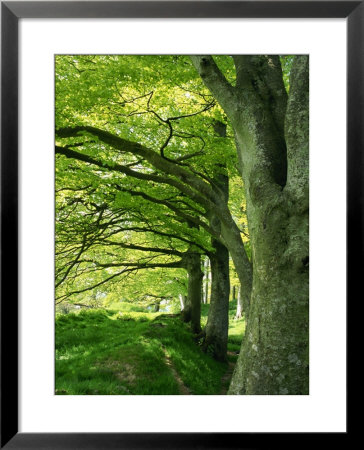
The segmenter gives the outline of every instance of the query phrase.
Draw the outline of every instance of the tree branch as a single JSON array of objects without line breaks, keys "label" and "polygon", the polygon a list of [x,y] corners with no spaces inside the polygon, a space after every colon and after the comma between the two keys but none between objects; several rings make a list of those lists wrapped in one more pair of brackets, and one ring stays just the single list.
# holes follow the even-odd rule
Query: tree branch
[{"label": "tree branch", "polygon": [[[185,183],[185,180],[181,179],[182,182],[171,178],[167,176],[163,176],[152,174],[147,174],[133,170],[125,166],[116,163],[110,164],[100,161],[90,156],[70,149],[66,147],[55,146],[55,150],[56,154],[61,154],[69,158],[85,162],[107,170],[119,172],[137,179],[148,181],[153,181],[162,184],[167,184],[176,188],[187,195],[193,200],[208,208],[213,208],[214,206],[212,202],[208,198],[204,197],[194,190],[189,187],[188,183]],[[211,196],[213,196],[213,191],[209,188],[211,191]],[[207,183],[203,183],[207,186]]]},{"label": "tree branch", "polygon": [[305,55],[300,55],[295,57],[292,67],[290,83],[290,91],[287,109],[285,128],[285,132],[287,145],[287,158],[288,162],[287,181],[285,189],[295,201],[296,206],[303,211],[308,208],[309,170],[309,57]]},{"label": "tree branch", "polygon": [[230,115],[236,103],[236,98],[234,94],[234,88],[226,79],[211,56],[205,55],[203,56],[195,55],[190,57],[194,66],[205,84],[228,115]]},{"label": "tree branch", "polygon": [[97,137],[103,142],[120,151],[127,152],[141,156],[156,168],[170,175],[176,176],[184,183],[189,185],[199,193],[202,193],[207,199],[214,200],[214,194],[209,185],[181,166],[167,160],[157,153],[145,147],[138,143],[126,140],[106,131],[90,126],[79,126],[75,127],[63,128],[56,130],[56,135],[62,138],[79,136],[80,134],[89,133]]}]

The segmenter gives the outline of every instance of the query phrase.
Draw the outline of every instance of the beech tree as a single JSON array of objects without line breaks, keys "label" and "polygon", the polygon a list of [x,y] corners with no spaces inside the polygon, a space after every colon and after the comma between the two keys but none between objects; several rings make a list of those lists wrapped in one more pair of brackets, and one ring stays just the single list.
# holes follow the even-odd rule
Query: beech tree
[{"label": "beech tree", "polygon": [[237,153],[245,189],[248,223],[252,252],[252,277],[250,285],[241,280],[242,288],[248,294],[247,327],[245,337],[229,390],[229,394],[308,394],[308,275],[309,251],[308,247],[309,165],[309,56],[296,56],[293,61],[288,97],[284,85],[280,59],[274,55],[256,56],[233,56],[236,73],[234,85],[228,81],[211,56],[196,56],[190,57],[202,79],[229,117],[235,133]]}]

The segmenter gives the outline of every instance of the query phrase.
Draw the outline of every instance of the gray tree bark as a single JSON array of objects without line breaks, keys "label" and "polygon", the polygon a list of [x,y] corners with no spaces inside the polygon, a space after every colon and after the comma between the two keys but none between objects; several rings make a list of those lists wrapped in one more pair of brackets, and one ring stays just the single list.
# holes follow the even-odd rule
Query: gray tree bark
[{"label": "gray tree bark", "polygon": [[[222,106],[232,123],[236,137],[238,157],[245,188],[248,223],[251,242],[253,267],[251,289],[247,289],[239,274],[244,296],[244,308],[247,319],[246,332],[228,394],[308,394],[308,137],[308,98],[308,56],[297,56],[292,67],[288,102],[283,82],[279,56],[234,56],[236,71],[236,86],[230,85],[220,72],[212,58],[208,56],[193,56],[192,60],[204,82]],[[238,255],[233,255],[231,243],[226,239],[238,273],[242,269]],[[223,236],[228,238],[229,229],[224,229]]]},{"label": "gray tree bark", "polygon": [[225,361],[227,354],[228,331],[229,319],[228,315],[229,309],[230,279],[229,281],[229,253],[226,247],[214,239],[213,244],[215,250],[211,257],[211,269],[212,279],[210,305],[207,324],[206,324],[204,341],[202,347],[204,351],[210,351],[215,359],[219,361]]},{"label": "gray tree bark", "polygon": [[[203,351],[211,351],[215,359],[221,361],[225,361],[227,356],[227,348],[229,319],[228,315],[229,311],[230,282],[229,275],[229,252],[225,245],[224,245],[216,239],[212,238],[211,242],[214,250],[210,255],[211,273],[212,278],[211,289],[210,305],[203,346]],[[222,202],[227,206],[229,190],[229,182],[225,166],[221,165],[216,165],[212,183],[219,192]],[[214,211],[210,211],[210,226],[217,234],[221,234],[221,221]],[[222,138],[226,137],[226,124],[215,121],[214,126],[215,132]]]},{"label": "gray tree bark", "polygon": [[201,258],[200,254],[190,252],[186,257],[186,267],[188,274],[188,290],[187,297],[182,314],[182,319],[186,322],[191,322],[191,328],[194,333],[199,333],[201,330],[200,320],[201,314],[201,299],[202,285],[203,273],[201,269]]}]

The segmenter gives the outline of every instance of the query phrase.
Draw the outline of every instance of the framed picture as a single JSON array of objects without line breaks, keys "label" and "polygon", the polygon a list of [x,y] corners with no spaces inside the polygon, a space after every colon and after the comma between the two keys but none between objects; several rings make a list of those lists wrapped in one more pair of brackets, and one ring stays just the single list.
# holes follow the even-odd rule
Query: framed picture
[{"label": "framed picture", "polygon": [[[292,446],[294,439],[308,440],[312,433],[327,439],[326,433],[336,433],[336,439],[346,439],[346,303],[353,294],[362,269],[363,165],[363,30],[364,8],[362,1],[196,1],[26,2],[9,1],[1,3],[1,275],[1,448],[218,448],[257,448],[279,438],[281,444]],[[65,127],[67,112],[58,124],[54,122],[54,70],[61,79],[64,75],[62,65],[72,55],[273,55],[310,55],[310,383],[297,390],[251,391],[252,395],[229,395],[222,399],[214,395],[177,398],[170,396],[109,396],[94,389],[74,398],[53,394],[68,393],[64,387],[53,386],[54,344],[53,301],[49,298],[54,288],[54,131],[56,124],[56,153],[74,158],[81,143],[72,139],[72,130]],[[158,125],[170,130],[167,140],[160,143],[161,165],[172,156],[163,152],[174,136],[187,140],[191,135],[173,129],[174,116],[164,120],[154,110]],[[202,72],[210,60],[194,56],[193,63],[207,86]],[[91,61],[70,60],[77,77]],[[76,136],[79,140],[85,133],[95,162],[90,135],[98,134],[89,127]],[[297,355],[289,354],[290,363],[303,364]],[[302,259],[301,272],[308,270],[308,256]],[[67,102],[63,103],[56,97],[56,107],[67,110]],[[153,93],[149,96],[145,108],[151,113]],[[108,137],[99,134],[97,138],[109,145]],[[335,366],[335,373],[330,378],[329,365]],[[347,222],[342,219],[346,204]],[[180,117],[196,115],[189,111]],[[178,175],[183,180],[183,167]],[[339,386],[332,399],[334,386]],[[238,74],[239,63],[234,62]],[[127,58],[121,63],[128,66]]]}]

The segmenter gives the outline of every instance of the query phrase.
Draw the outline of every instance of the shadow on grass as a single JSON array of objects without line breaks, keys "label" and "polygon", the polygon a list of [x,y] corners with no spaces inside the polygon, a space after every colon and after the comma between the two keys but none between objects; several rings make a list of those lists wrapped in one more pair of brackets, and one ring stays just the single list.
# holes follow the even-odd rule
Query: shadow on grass
[{"label": "shadow on grass", "polygon": [[[197,395],[216,395],[221,393],[226,383],[228,364],[215,361],[210,356],[203,353],[195,343],[187,325],[178,318],[172,316],[131,311],[123,312],[112,310],[87,310],[76,314],[58,315],[56,321],[56,395],[179,395],[187,392]],[[230,321],[229,354],[238,351],[243,334],[243,321]],[[203,305],[203,320],[207,317],[208,305]],[[234,358],[235,353],[229,359],[231,364]],[[181,390],[181,382],[185,388]]]}]

